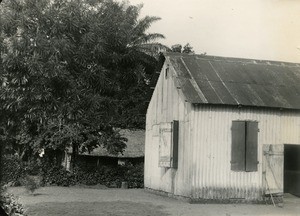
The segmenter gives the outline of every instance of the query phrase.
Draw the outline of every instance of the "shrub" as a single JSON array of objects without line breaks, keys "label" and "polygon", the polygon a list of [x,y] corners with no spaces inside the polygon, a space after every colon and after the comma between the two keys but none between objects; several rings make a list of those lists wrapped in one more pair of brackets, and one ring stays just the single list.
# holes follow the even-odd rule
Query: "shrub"
[{"label": "shrub", "polygon": [[32,193],[37,189],[40,187],[40,182],[38,178],[34,176],[31,176],[27,175],[24,180],[24,185],[27,190],[27,191]]},{"label": "shrub", "polygon": [[17,215],[20,216],[26,216],[24,207],[23,206],[16,197],[12,194],[7,193],[6,188],[7,187],[1,187],[1,189],[0,194],[1,192],[0,200],[0,204],[1,206],[8,215],[11,216]]},{"label": "shrub", "polygon": [[[61,166],[54,166],[50,163],[37,161],[23,162],[14,156],[5,156],[3,162],[3,182],[5,183],[12,182],[12,186],[24,185],[28,190],[34,192],[35,189],[42,185],[49,185],[68,186],[78,184],[92,185],[101,184],[110,187],[121,187],[122,181],[127,181],[129,188],[143,188],[143,180],[144,174],[143,163],[137,164],[135,165],[128,163],[124,166],[103,165],[98,167],[84,162],[78,162],[77,165],[72,172],[67,171]],[[39,176],[42,178],[40,182],[32,175]]]},{"label": "shrub", "polygon": [[25,176],[25,166],[23,162],[16,156],[10,156],[4,155],[2,161],[2,179],[1,179],[3,183],[7,183],[11,182],[13,186],[14,185],[19,185],[20,183],[20,179]]},{"label": "shrub", "polygon": [[136,165],[129,164],[124,166],[102,166],[98,167],[94,166],[93,168],[89,165],[82,163],[78,163],[74,169],[72,173],[66,171],[63,167],[59,166],[49,168],[44,166],[43,176],[43,180],[44,184],[56,185],[61,186],[68,186],[78,184],[93,185],[100,184],[104,185],[108,187],[121,187],[122,181],[127,181],[130,188],[143,188],[143,163]]},{"label": "shrub", "polygon": [[10,186],[16,186],[25,185],[28,179],[27,180],[27,175],[40,175],[42,166],[40,161],[38,160],[34,160],[27,162],[22,161],[18,156],[10,155],[5,155],[4,157],[3,155],[2,166],[2,179],[1,179],[3,184],[8,184],[8,182]]},{"label": "shrub", "polygon": [[134,166],[135,165],[130,165],[126,168],[128,169],[126,174],[126,178],[125,178],[128,183],[128,187],[131,188],[143,188],[144,186],[144,165],[145,164],[141,163]]},{"label": "shrub", "polygon": [[75,175],[66,170],[61,166],[55,166],[50,168],[51,165],[45,165],[41,174],[42,176],[43,185],[44,184],[54,185],[63,186],[75,185],[76,183]]},{"label": "shrub", "polygon": [[27,175],[32,175],[32,176],[36,175],[40,175],[42,170],[42,162],[38,159],[34,159],[30,160],[31,161],[25,163],[23,162],[25,165],[25,171]]}]

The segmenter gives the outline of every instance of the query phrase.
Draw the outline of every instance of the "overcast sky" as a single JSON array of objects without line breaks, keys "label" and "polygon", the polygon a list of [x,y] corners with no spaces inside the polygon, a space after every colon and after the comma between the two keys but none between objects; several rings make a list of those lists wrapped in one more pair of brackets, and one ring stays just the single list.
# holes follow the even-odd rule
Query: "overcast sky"
[{"label": "overcast sky", "polygon": [[300,0],[129,0],[130,3],[135,5],[141,3],[145,4],[140,14],[143,16],[147,15],[158,16],[163,19],[152,25],[149,32],[156,32],[164,34],[167,39],[159,41],[169,46],[178,43],[183,45],[189,42],[197,53],[201,53],[205,52],[209,55],[213,55],[261,59],[276,60],[294,62],[300,62]]}]

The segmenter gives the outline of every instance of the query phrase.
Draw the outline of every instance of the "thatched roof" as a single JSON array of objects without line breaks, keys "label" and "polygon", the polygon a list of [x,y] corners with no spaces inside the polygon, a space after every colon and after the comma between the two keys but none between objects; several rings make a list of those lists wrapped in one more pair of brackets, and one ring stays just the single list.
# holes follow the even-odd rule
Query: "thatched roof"
[{"label": "thatched roof", "polygon": [[88,153],[82,153],[82,155],[99,156],[105,156],[123,158],[129,158],[144,157],[145,141],[145,131],[143,130],[136,130],[122,129],[121,131],[120,129],[120,134],[128,139],[127,143],[127,147],[124,151],[123,154],[115,155],[109,154],[105,148],[101,147],[99,147],[93,150],[90,154]]}]

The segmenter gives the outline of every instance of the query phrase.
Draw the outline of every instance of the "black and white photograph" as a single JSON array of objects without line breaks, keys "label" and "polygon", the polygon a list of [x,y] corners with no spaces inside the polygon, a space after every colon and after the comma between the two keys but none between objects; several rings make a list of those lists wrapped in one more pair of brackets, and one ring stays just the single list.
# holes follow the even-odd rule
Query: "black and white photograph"
[{"label": "black and white photograph", "polygon": [[295,0],[0,0],[0,216],[253,216],[300,216],[300,1]]}]

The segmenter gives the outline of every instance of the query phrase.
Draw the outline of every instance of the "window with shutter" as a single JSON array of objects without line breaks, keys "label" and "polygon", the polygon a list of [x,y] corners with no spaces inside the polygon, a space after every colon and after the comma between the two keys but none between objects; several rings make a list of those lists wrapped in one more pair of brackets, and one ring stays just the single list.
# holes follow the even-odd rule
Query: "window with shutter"
[{"label": "window with shutter", "polygon": [[258,141],[257,143],[258,137],[258,123],[250,121],[232,121],[232,137],[231,160],[231,170],[236,171],[245,171],[249,172],[253,171],[257,171],[257,151]]}]

